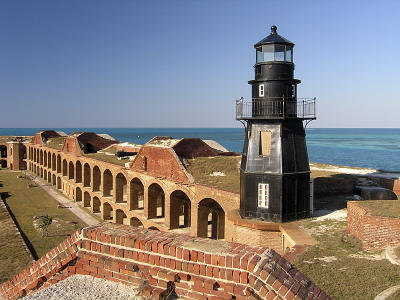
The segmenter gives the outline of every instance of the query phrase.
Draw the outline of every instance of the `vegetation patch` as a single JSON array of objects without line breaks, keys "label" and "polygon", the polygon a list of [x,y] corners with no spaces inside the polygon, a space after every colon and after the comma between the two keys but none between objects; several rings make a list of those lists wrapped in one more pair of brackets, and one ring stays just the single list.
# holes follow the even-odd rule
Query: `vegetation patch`
[{"label": "vegetation patch", "polygon": [[[0,170],[0,180],[2,184],[0,191],[3,199],[10,209],[22,233],[24,238],[28,241],[28,245],[33,253],[34,257],[40,257],[56,246],[67,237],[78,229],[87,226],[82,221],[66,208],[58,208],[58,202],[49,195],[41,188],[28,179],[17,177],[21,174],[19,173],[4,170]],[[45,236],[42,236],[42,231],[35,228],[34,222],[39,216],[47,216],[52,218],[52,222],[48,227]],[[28,185],[34,186],[28,189]]]},{"label": "vegetation patch", "polygon": [[104,153],[99,153],[99,152],[97,153],[89,153],[84,155],[87,156],[87,157],[103,161],[114,164],[122,166],[125,166],[125,162],[126,163],[131,161],[129,159],[125,159],[119,160],[117,156],[115,155],[108,155]]},{"label": "vegetation patch", "polygon": [[365,201],[359,201],[358,203],[363,207],[369,210],[372,215],[377,216],[387,217],[394,218],[400,218],[400,201],[396,200],[369,200]]},{"label": "vegetation patch", "polygon": [[49,138],[46,143],[47,147],[53,148],[58,150],[62,150],[66,137],[52,137],[54,138]]},{"label": "vegetation patch", "polygon": [[[21,244],[22,243],[21,238],[14,228],[13,224],[13,220],[9,216],[7,211],[4,207],[0,207],[0,277],[0,283],[4,282],[11,279],[17,273],[23,270],[29,263],[33,259],[30,255]],[[2,183],[3,185],[3,181],[0,181],[0,187]]]},{"label": "vegetation patch", "polygon": [[201,184],[214,187],[236,193],[240,193],[240,164],[241,156],[217,156],[215,157],[202,157],[185,160],[185,164],[188,171],[194,178],[195,182]]},{"label": "vegetation patch", "polygon": [[309,248],[302,254],[295,258],[294,265],[303,273],[327,293],[335,299],[358,299],[363,300],[372,299],[382,291],[392,286],[400,284],[400,267],[392,264],[379,252],[365,252],[361,250],[361,242],[351,235],[346,232],[347,221],[343,221],[330,219],[322,221],[310,219],[297,222],[305,229],[316,239],[317,244]]}]

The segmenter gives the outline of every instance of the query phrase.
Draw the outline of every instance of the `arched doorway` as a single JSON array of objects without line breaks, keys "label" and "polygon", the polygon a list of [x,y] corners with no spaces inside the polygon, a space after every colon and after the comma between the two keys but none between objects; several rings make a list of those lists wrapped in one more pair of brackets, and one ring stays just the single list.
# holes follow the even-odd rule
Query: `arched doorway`
[{"label": "arched doorway", "polygon": [[116,223],[119,224],[126,224],[127,217],[125,213],[120,209],[117,209],[116,212]]},{"label": "arched doorway", "polygon": [[81,202],[82,200],[82,191],[78,186],[76,189],[75,195],[76,193],[75,198],[76,202]]},{"label": "arched doorway", "polygon": [[43,178],[46,182],[47,180],[47,171],[45,170],[43,174]]},{"label": "arched doorway", "polygon": [[76,163],[76,183],[82,183],[82,166],[80,161],[78,160]]},{"label": "arched doorway", "polygon": [[93,169],[93,191],[100,191],[101,178],[101,174],[100,170],[98,166],[95,166]]},{"label": "arched doorway", "polygon": [[62,170],[62,172],[63,176],[67,176],[68,172],[67,167],[67,162],[65,158],[63,161]]},{"label": "arched doorway", "polygon": [[91,207],[91,198],[90,194],[86,191],[84,194],[84,207]]},{"label": "arched doorway", "polygon": [[52,167],[53,171],[55,171],[56,169],[56,163],[57,163],[57,173],[61,173],[61,156],[59,155],[57,155],[57,162],[56,162],[55,158],[55,154],[53,154]]},{"label": "arched doorway", "polygon": [[131,180],[130,185],[130,209],[132,210],[143,209],[144,207],[144,186],[141,181],[137,178],[135,178]]},{"label": "arched doorway", "polygon": [[91,183],[91,171],[90,167],[88,163],[85,163],[84,166],[84,187],[90,187]]},{"label": "arched doorway", "polygon": [[156,227],[152,226],[148,228],[150,230],[161,231]]},{"label": "arched doorway", "polygon": [[48,183],[51,183],[51,173],[52,172],[48,171],[47,180]]},{"label": "arched doorway", "polygon": [[144,228],[143,224],[138,218],[134,217],[130,218],[130,225],[135,227]]},{"label": "arched doorway", "polygon": [[116,202],[119,203],[127,203],[127,181],[125,177],[122,173],[119,173],[116,177]]},{"label": "arched doorway", "polygon": [[178,190],[171,193],[170,198],[170,225],[171,229],[191,227],[191,203],[189,198],[182,190]]},{"label": "arched doorway", "polygon": [[101,203],[98,197],[94,197],[93,200],[93,213],[100,213]]},{"label": "arched doorway", "polygon": [[74,165],[74,164],[71,160],[69,163],[69,176],[68,178],[70,179],[74,179],[74,168],[75,170]]},{"label": "arched doorway", "polygon": [[103,220],[112,220],[113,218],[113,209],[111,205],[109,203],[105,202],[103,204],[103,217],[102,215]]},{"label": "arched doorway", "polygon": [[100,199],[96,197],[93,197],[93,213],[100,213],[100,209],[101,205]]},{"label": "arched doorway", "polygon": [[106,197],[111,197],[113,194],[113,178],[112,174],[110,170],[106,169],[103,174],[103,196]]},{"label": "arched doorway", "polygon": [[47,167],[50,169],[52,166],[52,157],[51,152],[48,152],[48,162]]},{"label": "arched doorway", "polygon": [[224,239],[225,223],[225,213],[221,206],[214,200],[210,198],[207,198],[200,201],[198,207],[198,237],[206,237],[214,239]]},{"label": "arched doorway", "polygon": [[47,167],[47,159],[48,155],[47,157],[47,151],[44,151],[44,167]]},{"label": "arched doorway", "polygon": [[149,186],[148,191],[148,219],[159,218],[161,218],[165,216],[165,194],[161,186],[156,183],[154,183]]},{"label": "arched doorway", "polygon": [[53,173],[52,178],[52,185],[55,186],[56,186],[56,177]]}]

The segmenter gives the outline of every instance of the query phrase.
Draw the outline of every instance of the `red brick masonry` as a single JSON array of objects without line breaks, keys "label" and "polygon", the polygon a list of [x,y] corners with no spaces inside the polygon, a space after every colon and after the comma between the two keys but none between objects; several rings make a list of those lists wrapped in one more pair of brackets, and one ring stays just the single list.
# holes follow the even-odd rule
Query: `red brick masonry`
[{"label": "red brick masonry", "polygon": [[293,267],[294,266],[271,249],[240,244],[193,237],[186,235],[142,229],[129,226],[106,223],[101,225],[83,229],[74,234],[33,264],[9,281],[0,285],[0,295],[7,299],[14,299],[39,290],[75,274],[86,274],[130,285],[143,286],[143,294],[155,299],[173,289],[180,299],[326,299],[332,299],[318,287]]},{"label": "red brick masonry", "polygon": [[363,207],[356,201],[348,201],[347,206],[348,211],[347,222],[347,231],[356,237],[361,240],[363,250],[378,250],[386,248],[388,246],[400,246],[400,219],[385,217],[371,215],[367,209]]}]

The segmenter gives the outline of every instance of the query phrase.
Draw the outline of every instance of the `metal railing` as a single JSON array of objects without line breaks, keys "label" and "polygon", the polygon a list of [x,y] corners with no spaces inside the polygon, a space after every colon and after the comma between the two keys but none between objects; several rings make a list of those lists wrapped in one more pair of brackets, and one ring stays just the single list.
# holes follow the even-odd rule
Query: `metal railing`
[{"label": "metal railing", "polygon": [[308,119],[316,119],[316,98],[299,98],[296,100],[281,98],[254,98],[249,101],[242,98],[236,101],[236,120],[251,119],[291,119],[296,118],[305,120]]}]

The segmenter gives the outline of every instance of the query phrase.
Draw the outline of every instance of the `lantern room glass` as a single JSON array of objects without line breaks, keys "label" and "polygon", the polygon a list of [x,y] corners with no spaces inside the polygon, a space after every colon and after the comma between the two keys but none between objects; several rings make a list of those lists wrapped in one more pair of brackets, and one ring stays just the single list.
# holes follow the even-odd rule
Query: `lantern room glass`
[{"label": "lantern room glass", "polygon": [[277,61],[293,62],[293,47],[288,45],[280,44],[268,44],[261,47],[256,48],[256,62],[258,63],[262,62]]}]

